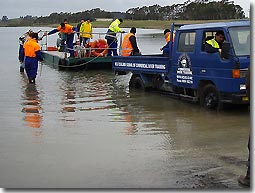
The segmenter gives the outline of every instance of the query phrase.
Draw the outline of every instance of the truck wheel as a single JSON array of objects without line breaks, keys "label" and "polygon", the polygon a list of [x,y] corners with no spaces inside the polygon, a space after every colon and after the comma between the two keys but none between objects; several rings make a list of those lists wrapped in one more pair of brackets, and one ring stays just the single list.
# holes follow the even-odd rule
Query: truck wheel
[{"label": "truck wheel", "polygon": [[133,74],[130,79],[129,82],[129,88],[132,89],[133,88],[134,80],[137,76],[138,75]]},{"label": "truck wheel", "polygon": [[152,79],[153,87],[154,88],[159,90],[163,85],[164,83],[164,81],[160,75],[154,75]]},{"label": "truck wheel", "polygon": [[132,81],[130,79],[129,87],[130,85],[130,89],[131,88],[142,90],[145,90],[145,86],[142,79],[141,80],[140,76],[136,76],[132,79],[131,77]]},{"label": "truck wheel", "polygon": [[220,105],[219,93],[217,89],[214,85],[210,84],[209,84],[204,87],[200,96],[200,102],[201,106],[202,106],[208,109],[215,109],[219,107]]}]

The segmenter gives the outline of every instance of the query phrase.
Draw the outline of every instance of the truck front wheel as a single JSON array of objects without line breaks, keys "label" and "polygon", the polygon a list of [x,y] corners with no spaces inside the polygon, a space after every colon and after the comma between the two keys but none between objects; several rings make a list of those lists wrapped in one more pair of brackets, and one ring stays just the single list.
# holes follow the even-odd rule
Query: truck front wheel
[{"label": "truck front wheel", "polygon": [[200,97],[200,102],[201,106],[202,106],[208,109],[215,109],[219,107],[220,103],[219,93],[216,87],[212,84],[209,84],[203,87]]}]

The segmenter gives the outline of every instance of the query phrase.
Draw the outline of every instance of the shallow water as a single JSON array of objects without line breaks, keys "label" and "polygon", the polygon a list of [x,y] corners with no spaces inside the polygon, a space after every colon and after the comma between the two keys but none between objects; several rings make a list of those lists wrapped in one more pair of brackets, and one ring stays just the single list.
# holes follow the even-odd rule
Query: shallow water
[{"label": "shallow water", "polygon": [[[238,176],[246,171],[245,162],[248,156],[247,145],[249,130],[249,112],[247,108],[233,107],[227,107],[219,112],[203,110],[199,105],[178,100],[156,93],[132,92],[127,88],[130,75],[122,76],[115,76],[111,70],[70,72],[59,71],[46,65],[40,66],[35,85],[28,85],[26,75],[19,73],[18,52],[18,37],[30,28],[0,28],[1,56],[0,74],[1,78],[0,113],[1,130],[0,141],[0,187],[7,188],[197,188],[201,187],[240,188],[236,180]],[[149,34],[159,34],[162,30],[143,30],[139,29],[137,34],[139,47],[143,53],[160,53],[159,48],[164,42],[163,36]],[[49,41],[54,43],[55,39],[51,36]],[[98,32],[105,30],[97,28]]]}]

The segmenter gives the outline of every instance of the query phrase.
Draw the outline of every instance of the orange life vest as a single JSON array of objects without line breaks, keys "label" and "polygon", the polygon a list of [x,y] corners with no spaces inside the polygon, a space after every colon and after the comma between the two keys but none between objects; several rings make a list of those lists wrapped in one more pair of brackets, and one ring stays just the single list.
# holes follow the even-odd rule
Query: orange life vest
[{"label": "orange life vest", "polygon": [[24,47],[24,52],[26,57],[34,57],[35,59],[36,55],[36,52],[40,50],[40,46],[35,39],[31,39],[29,40],[25,43],[23,47]]},{"label": "orange life vest", "polygon": [[[170,34],[171,33],[167,34],[166,39],[167,44],[170,40]],[[172,42],[174,42],[175,34],[176,33],[173,33]]]},{"label": "orange life vest", "polygon": [[133,48],[131,43],[129,39],[131,36],[135,36],[134,35],[133,33],[129,33],[125,35],[122,43],[122,56],[130,56],[132,52]]},{"label": "orange life vest", "polygon": [[65,24],[65,28],[63,29],[62,30],[61,26],[62,25],[58,26],[57,30],[59,31],[67,34],[71,34],[73,31],[73,26],[69,25],[70,24]]}]

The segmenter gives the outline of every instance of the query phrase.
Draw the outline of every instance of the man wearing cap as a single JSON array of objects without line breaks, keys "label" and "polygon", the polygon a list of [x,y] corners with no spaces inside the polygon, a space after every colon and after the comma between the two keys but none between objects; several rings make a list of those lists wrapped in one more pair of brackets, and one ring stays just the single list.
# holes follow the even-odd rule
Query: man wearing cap
[{"label": "man wearing cap", "polygon": [[133,55],[134,56],[141,55],[141,54],[138,48],[135,35],[136,31],[136,29],[137,28],[133,27],[131,28],[129,33],[125,35],[122,43],[122,56],[129,56]]},{"label": "man wearing cap", "polygon": [[[169,29],[165,29],[164,31],[165,41],[166,39],[166,44],[161,48],[160,49],[162,52],[163,50],[163,55],[165,56],[169,56],[169,48],[170,44],[169,46],[170,38],[170,33],[171,33]],[[174,42],[174,39],[175,35],[173,32],[172,42]]]}]

